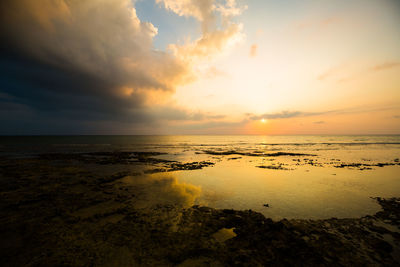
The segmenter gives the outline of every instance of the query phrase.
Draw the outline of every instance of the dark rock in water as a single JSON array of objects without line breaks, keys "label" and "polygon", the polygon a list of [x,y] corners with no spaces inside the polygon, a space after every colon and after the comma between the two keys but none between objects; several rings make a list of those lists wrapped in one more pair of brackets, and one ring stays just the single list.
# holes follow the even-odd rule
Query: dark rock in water
[{"label": "dark rock in water", "polygon": [[372,166],[382,167],[387,166],[392,166],[397,164],[391,163],[378,163]]},{"label": "dark rock in water", "polygon": [[379,167],[392,166],[396,165],[396,163],[392,163],[388,162],[390,163],[378,163],[374,164],[358,163],[347,163],[349,164],[342,163],[339,165],[334,165],[335,168],[355,168],[361,170],[369,170],[373,169],[370,167]]},{"label": "dark rock in water", "polygon": [[314,154],[295,153],[289,152],[277,152],[275,153],[264,154],[267,156],[273,157],[282,156],[318,156]]},{"label": "dark rock in water", "polygon": [[164,168],[154,168],[156,169],[145,170],[144,173],[149,174],[156,173],[165,172],[168,170]]},{"label": "dark rock in water", "polygon": [[[179,265],[250,266],[399,266],[400,236],[400,198],[374,198],[383,209],[372,216],[350,219],[302,220],[288,220],[274,221],[257,212],[249,210],[240,211],[229,209],[220,210],[202,206],[194,206],[186,197],[188,192],[184,190],[183,194],[176,197],[180,204],[163,200],[150,205],[144,195],[142,180],[131,184],[123,184],[125,175],[132,175],[132,181],[140,176],[134,171],[117,171],[111,175],[101,173],[107,166],[98,164],[93,172],[86,169],[88,165],[77,165],[75,161],[68,165],[69,160],[63,160],[64,166],[52,164],[62,158],[73,158],[76,156],[56,156],[54,160],[50,158],[9,160],[4,157],[0,162],[0,191],[1,195],[0,210],[0,254],[2,266],[171,266]],[[172,180],[155,180],[152,185],[159,186],[153,198],[158,200],[167,185],[180,192]],[[197,162],[178,166],[184,168],[203,163]],[[171,163],[166,163],[167,170]]]},{"label": "dark rock in water", "polygon": [[264,153],[260,151],[248,152],[243,152],[231,150],[227,151],[219,151],[207,150],[202,151],[206,154],[215,155],[239,155],[246,156],[265,157],[270,157],[289,156],[318,156],[314,154],[295,153],[289,152],[282,152],[268,153]]},{"label": "dark rock in water", "polygon": [[231,209],[226,209],[222,210],[223,213],[228,214],[235,214],[236,213],[235,210]]},{"label": "dark rock in water", "polygon": [[180,163],[172,163],[170,166],[170,167],[169,171],[182,170],[191,170],[202,169],[202,168],[214,165],[216,163],[205,161],[203,161],[201,162]]},{"label": "dark rock in water", "polygon": [[269,169],[280,170],[291,170],[291,169],[283,167],[281,166],[283,165],[262,165],[258,166],[255,167],[259,168]]},{"label": "dark rock in water", "polygon": [[263,204],[264,207],[269,207],[269,204]]},{"label": "dark rock in water", "polygon": [[235,160],[243,158],[241,157],[230,157],[232,158],[228,158],[228,160]]}]

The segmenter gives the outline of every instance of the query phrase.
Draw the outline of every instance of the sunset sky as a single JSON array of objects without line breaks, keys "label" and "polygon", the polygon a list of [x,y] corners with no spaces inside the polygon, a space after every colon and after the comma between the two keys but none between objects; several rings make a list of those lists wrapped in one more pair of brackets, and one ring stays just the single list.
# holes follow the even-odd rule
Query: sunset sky
[{"label": "sunset sky", "polygon": [[0,4],[0,48],[0,134],[284,134],[400,134],[400,1],[395,0],[176,0],[2,0]]}]

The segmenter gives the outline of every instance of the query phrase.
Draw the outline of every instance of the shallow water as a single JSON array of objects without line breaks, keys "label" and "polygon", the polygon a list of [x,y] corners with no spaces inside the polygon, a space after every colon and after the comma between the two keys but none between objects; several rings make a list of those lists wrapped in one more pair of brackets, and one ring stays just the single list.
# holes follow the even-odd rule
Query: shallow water
[{"label": "shallow water", "polygon": [[[106,151],[146,151],[167,153],[153,157],[158,159],[173,160],[183,163],[205,161],[215,163],[215,165],[196,170],[185,170],[173,171],[168,174],[174,184],[152,193],[164,196],[159,200],[165,202],[177,199],[176,195],[183,191],[176,186],[186,186],[191,189],[185,193],[195,192],[189,204],[199,204],[217,208],[252,209],[274,219],[289,218],[303,218],[358,217],[368,214],[374,214],[380,207],[369,197],[400,197],[400,167],[397,162],[400,157],[400,136],[79,136],[71,137],[67,136],[49,137],[0,137],[0,155],[12,155],[16,157],[26,157],[43,153],[72,153]],[[132,169],[132,166],[114,165],[110,168]],[[160,176],[160,174],[146,176],[145,181]],[[148,191],[154,190],[154,186],[148,186]],[[160,185],[160,178],[155,178],[156,183]],[[167,192],[169,187],[174,188],[173,192]],[[295,155],[286,153],[307,154],[309,155]],[[281,155],[273,154],[278,152],[286,152]]]}]

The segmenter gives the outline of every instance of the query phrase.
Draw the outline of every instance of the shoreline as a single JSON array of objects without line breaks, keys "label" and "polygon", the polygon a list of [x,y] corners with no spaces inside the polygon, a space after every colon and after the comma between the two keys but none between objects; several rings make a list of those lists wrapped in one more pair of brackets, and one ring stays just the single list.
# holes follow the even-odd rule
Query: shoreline
[{"label": "shoreline", "polygon": [[[21,159],[1,158],[1,190],[0,229],[2,237],[1,245],[1,255],[4,266],[27,265],[78,266],[82,265],[109,266],[139,266],[144,265],[175,266],[278,265],[319,265],[323,266],[340,265],[400,265],[400,198],[385,199],[375,198],[383,210],[375,214],[360,218],[338,219],[334,218],[317,220],[295,219],[274,221],[255,211],[247,210],[216,209],[192,204],[198,193],[194,187],[183,186],[163,171],[162,177],[149,183],[140,176],[147,169],[136,166],[131,170],[124,172],[113,171],[108,173],[97,164],[91,169],[84,163],[54,155],[37,158]],[[137,157],[146,163],[146,156],[142,154]],[[171,166],[177,162],[165,161]],[[156,162],[150,157],[151,164]]]}]

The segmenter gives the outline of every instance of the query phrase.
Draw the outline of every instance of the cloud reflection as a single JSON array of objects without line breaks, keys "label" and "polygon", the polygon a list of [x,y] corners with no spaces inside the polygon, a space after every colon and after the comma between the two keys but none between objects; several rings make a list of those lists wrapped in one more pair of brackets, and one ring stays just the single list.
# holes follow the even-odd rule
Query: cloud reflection
[{"label": "cloud reflection", "polygon": [[126,186],[131,187],[135,195],[134,204],[140,208],[149,208],[153,206],[161,204],[166,205],[174,205],[180,207],[189,207],[193,205],[196,199],[200,196],[201,188],[193,185],[179,182],[175,176],[167,173],[156,173],[156,174],[137,176],[126,176],[120,181]]}]

